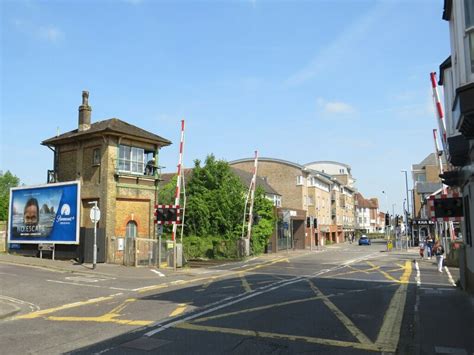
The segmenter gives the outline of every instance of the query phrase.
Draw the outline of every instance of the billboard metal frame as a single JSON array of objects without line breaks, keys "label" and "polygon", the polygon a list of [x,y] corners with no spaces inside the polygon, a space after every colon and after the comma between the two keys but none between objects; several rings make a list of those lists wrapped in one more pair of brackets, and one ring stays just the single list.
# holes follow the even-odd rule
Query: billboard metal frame
[{"label": "billboard metal frame", "polygon": [[[10,189],[9,198],[9,213],[8,218],[7,239],[7,243],[12,244],[50,244],[73,245],[79,245],[80,224],[81,202],[81,186],[80,181],[71,181],[67,182],[55,183],[16,187]],[[68,185],[77,185],[76,208],[77,213],[76,218],[76,226],[75,241],[52,241],[43,239],[23,240],[11,240],[11,231],[13,219],[12,211],[13,201],[12,197],[14,191],[33,189],[49,188],[59,186],[65,186]]]}]

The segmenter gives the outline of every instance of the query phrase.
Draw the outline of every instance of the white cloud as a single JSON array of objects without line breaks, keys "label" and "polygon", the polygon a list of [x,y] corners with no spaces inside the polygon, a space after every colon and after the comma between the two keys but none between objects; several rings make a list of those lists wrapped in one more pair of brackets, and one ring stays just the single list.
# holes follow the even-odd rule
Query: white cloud
[{"label": "white cloud", "polygon": [[40,27],[38,33],[41,38],[48,41],[53,42],[57,42],[63,39],[64,37],[64,33],[58,28],[54,26],[50,25],[44,27]]},{"label": "white cloud", "polygon": [[61,29],[56,26],[52,25],[38,25],[34,23],[20,19],[13,19],[11,23],[19,31],[29,36],[49,42],[56,43],[64,39],[65,35]]},{"label": "white cloud", "polygon": [[317,105],[319,109],[323,114],[328,115],[343,115],[352,114],[356,113],[356,109],[351,105],[347,103],[340,101],[327,101],[322,98],[317,98]]},{"label": "white cloud", "polygon": [[353,52],[359,48],[359,44],[368,36],[370,36],[370,32],[375,22],[379,20],[389,9],[393,5],[391,2],[383,1],[378,3],[372,10],[363,16],[359,17],[355,22],[343,29],[339,36],[333,42],[322,48],[316,56],[305,66],[289,77],[286,81],[287,85],[295,86],[299,85],[315,77],[320,73],[326,71],[328,67],[332,67],[339,64],[342,61],[347,61],[348,53]]}]

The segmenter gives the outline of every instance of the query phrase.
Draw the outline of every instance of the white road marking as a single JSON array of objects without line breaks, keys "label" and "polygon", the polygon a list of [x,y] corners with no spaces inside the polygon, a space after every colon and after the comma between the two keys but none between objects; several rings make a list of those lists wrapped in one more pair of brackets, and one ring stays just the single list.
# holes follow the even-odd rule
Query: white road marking
[{"label": "white road marking", "polygon": [[[256,289],[249,294],[249,292],[245,292],[235,296],[231,296],[223,300],[215,302],[216,306],[208,308],[200,312],[192,314],[188,316],[172,322],[165,324],[156,323],[149,326],[150,327],[156,327],[156,328],[144,334],[144,336],[150,337],[167,329],[172,327],[177,324],[185,322],[202,316],[206,314],[214,312],[220,309],[225,308],[248,299],[261,295],[292,284],[306,280],[308,278],[313,278],[328,272],[338,270],[343,268],[349,264],[365,259],[358,258],[353,260],[347,261],[344,265],[340,265],[314,273],[310,275],[298,276],[288,280],[282,280]],[[364,258],[369,259],[373,255],[378,255],[375,253]]]},{"label": "white road marking", "polygon": [[444,267],[446,272],[448,276],[449,282],[450,282],[452,286],[456,287],[456,283],[455,283],[449,270],[447,266]]},{"label": "white road marking", "polygon": [[40,309],[40,307],[32,303],[18,299],[11,297],[0,295],[0,299],[3,300],[8,301],[12,303],[21,305],[28,306],[29,307],[31,311],[36,311]]},{"label": "white road marking", "polygon": [[418,288],[419,287],[421,286],[421,279],[419,266],[417,261],[415,260],[416,277],[415,278]]},{"label": "white road marking", "polygon": [[154,269],[151,269],[150,271],[155,273],[160,277],[165,277],[165,275],[159,271]]}]

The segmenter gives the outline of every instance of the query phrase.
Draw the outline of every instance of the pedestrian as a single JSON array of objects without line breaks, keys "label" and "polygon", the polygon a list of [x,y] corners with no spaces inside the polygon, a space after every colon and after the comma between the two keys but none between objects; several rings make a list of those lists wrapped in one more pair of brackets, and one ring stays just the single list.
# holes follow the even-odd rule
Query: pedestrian
[{"label": "pedestrian", "polygon": [[422,260],[424,257],[424,242],[420,242],[419,245],[419,253]]},{"label": "pedestrian", "polygon": [[426,246],[428,257],[428,259],[432,260],[431,259],[433,252],[433,240],[431,236],[432,235],[428,235],[428,238],[426,240]]},{"label": "pedestrian", "polygon": [[437,240],[434,245],[433,249],[433,253],[435,254],[437,261],[438,271],[441,272],[442,272],[443,263],[444,255],[444,249],[439,240]]}]

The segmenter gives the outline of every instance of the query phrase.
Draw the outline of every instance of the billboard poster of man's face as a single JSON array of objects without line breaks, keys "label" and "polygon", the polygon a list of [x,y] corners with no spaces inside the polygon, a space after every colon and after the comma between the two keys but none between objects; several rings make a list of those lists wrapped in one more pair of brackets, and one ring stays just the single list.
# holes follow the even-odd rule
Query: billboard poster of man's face
[{"label": "billboard poster of man's face", "polygon": [[9,241],[13,243],[25,243],[29,242],[36,243],[74,243],[77,239],[78,215],[78,189],[79,185],[76,183],[68,184],[51,184],[38,187],[29,188],[25,187],[12,189],[11,200],[10,226]]}]

